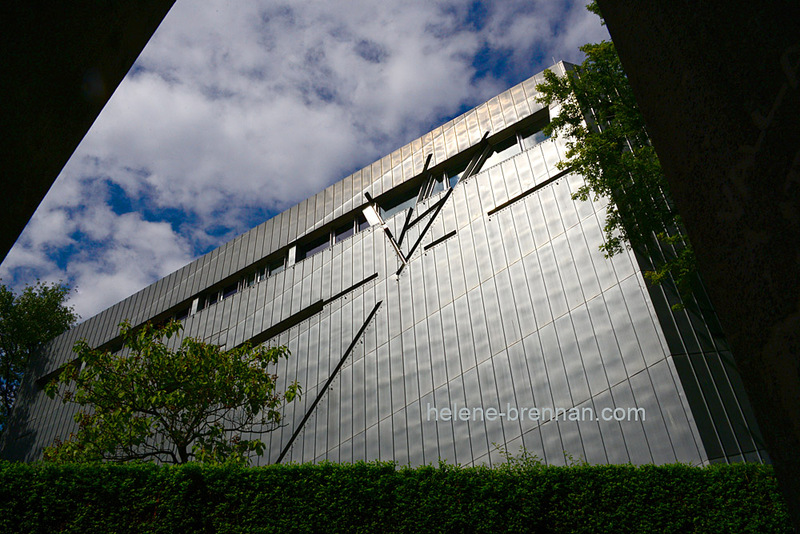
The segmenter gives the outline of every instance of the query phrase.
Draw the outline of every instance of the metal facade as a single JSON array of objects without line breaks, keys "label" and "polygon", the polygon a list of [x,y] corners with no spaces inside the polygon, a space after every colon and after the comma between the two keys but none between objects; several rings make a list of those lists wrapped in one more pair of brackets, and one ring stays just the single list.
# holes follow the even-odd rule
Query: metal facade
[{"label": "metal facade", "polygon": [[[399,149],[88,320],[54,340],[26,378],[4,445],[4,457],[33,460],[57,437],[66,438],[73,426],[71,410],[41,394],[36,382],[72,359],[71,346],[80,338],[113,348],[121,319],[135,324],[183,314],[184,334],[231,347],[248,340],[289,345],[292,355],[277,373],[304,386],[303,399],[287,407],[287,426],[263,436],[270,448],[258,462],[392,460],[412,466],[431,463],[492,464],[503,460],[500,450],[533,453],[550,464],[565,464],[570,456],[594,463],[653,463],[764,460],[749,406],[709,303],[700,295],[681,312],[672,312],[669,287],[648,288],[640,272],[646,261],[627,252],[608,260],[600,253],[607,200],[577,201],[571,199],[583,178],[555,167],[566,151],[563,139],[546,139],[505,158],[501,152],[471,175],[437,191],[428,176],[462,167],[550,113],[534,100],[541,73]],[[365,225],[359,218],[372,199],[386,217],[386,228]],[[644,420],[602,420],[602,409],[644,409]],[[548,420],[530,420],[533,407],[566,410]],[[392,213],[388,206],[413,192],[408,208]],[[426,199],[416,198],[425,183],[435,188]],[[237,291],[215,303],[214,298],[235,286]]]}]

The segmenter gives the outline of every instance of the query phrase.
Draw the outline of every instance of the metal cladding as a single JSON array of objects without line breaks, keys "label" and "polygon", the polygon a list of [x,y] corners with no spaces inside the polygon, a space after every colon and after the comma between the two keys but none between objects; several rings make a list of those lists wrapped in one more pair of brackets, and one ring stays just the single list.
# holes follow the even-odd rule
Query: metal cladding
[{"label": "metal cladding", "polygon": [[[751,413],[718,323],[702,293],[680,313],[669,309],[675,297],[669,286],[647,287],[639,260],[630,250],[607,260],[600,251],[607,199],[581,201],[570,198],[584,179],[555,165],[565,157],[565,140],[545,138],[539,130],[553,112],[535,101],[540,73],[342,180],[54,339],[26,378],[4,446],[4,457],[31,460],[41,457],[41,449],[74,430],[71,410],[43,395],[36,383],[72,359],[71,346],[79,339],[114,350],[120,321],[127,318],[134,324],[177,317],[184,321],[184,334],[230,347],[249,341],[288,345],[292,355],[277,371],[281,379],[300,381],[304,397],[285,408],[285,426],[263,436],[269,450],[257,463],[322,461],[391,460],[411,466],[433,463],[494,464],[523,450],[551,464],[565,464],[573,458],[595,463],[693,463],[766,460]],[[563,74],[564,63],[551,67]]]}]

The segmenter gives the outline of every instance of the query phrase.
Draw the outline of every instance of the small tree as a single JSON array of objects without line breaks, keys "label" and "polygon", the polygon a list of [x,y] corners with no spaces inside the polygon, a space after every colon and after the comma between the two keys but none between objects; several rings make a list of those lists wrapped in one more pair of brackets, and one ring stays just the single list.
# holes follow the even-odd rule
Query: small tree
[{"label": "small tree", "polygon": [[77,321],[77,316],[72,308],[66,305],[65,301],[70,291],[67,285],[37,282],[34,286],[29,285],[17,296],[6,285],[0,285],[0,431],[4,428],[16,399],[16,395],[24,372],[28,367],[31,357],[46,343],[73,325]]},{"label": "small tree", "polygon": [[[537,85],[537,90],[542,93],[538,100],[546,105],[561,104],[560,112],[545,129],[547,135],[563,134],[567,137],[567,160],[559,163],[561,169],[572,168],[586,179],[586,184],[573,195],[574,199],[587,200],[590,196],[610,198],[605,221],[605,243],[600,247],[608,258],[628,247],[640,252],[648,251],[654,262],[654,270],[643,273],[651,282],[660,283],[671,276],[684,298],[691,292],[690,284],[696,273],[694,255],[687,236],[683,232],[679,214],[675,211],[667,191],[667,183],[656,154],[647,136],[645,124],[613,44],[605,41],[598,44],[587,44],[580,48],[586,55],[586,61],[562,78],[551,71],[545,71],[545,83]],[[665,258],[659,259],[653,247],[658,242]],[[598,14],[597,7],[591,4],[587,8]]]},{"label": "small tree", "polygon": [[284,392],[277,391],[277,375],[269,372],[267,367],[290,355],[286,347],[243,346],[225,351],[218,346],[187,338],[183,339],[178,350],[171,350],[165,343],[182,329],[180,322],[172,321],[160,329],[148,324],[136,330],[127,322],[120,324],[124,347],[121,355],[94,349],[82,340],[73,347],[79,358],[63,369],[58,379],[46,386],[49,397],[59,396],[66,402],[78,404],[81,408],[74,418],[80,429],[64,443],[59,441],[45,450],[44,459],[55,462],[112,460],[118,462],[155,459],[167,463],[184,463],[190,461],[248,464],[251,453],[263,455],[265,444],[259,439],[244,439],[243,433],[273,431],[281,422],[281,406],[300,397],[301,389],[297,382],[290,383]]}]

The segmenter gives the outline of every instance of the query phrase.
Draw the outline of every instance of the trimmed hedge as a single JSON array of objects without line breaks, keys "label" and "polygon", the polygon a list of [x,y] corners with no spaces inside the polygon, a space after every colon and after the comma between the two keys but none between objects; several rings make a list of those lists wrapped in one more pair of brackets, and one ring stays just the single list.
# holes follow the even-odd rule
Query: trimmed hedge
[{"label": "trimmed hedge", "polygon": [[393,464],[381,463],[284,465],[256,468],[136,465],[59,465],[0,462],[0,532],[69,532],[164,533],[187,532],[416,532],[663,533],[791,533],[787,512],[770,467],[754,464],[719,465],[703,468],[681,465],[659,466],[605,466],[466,468],[447,466],[397,469]]}]

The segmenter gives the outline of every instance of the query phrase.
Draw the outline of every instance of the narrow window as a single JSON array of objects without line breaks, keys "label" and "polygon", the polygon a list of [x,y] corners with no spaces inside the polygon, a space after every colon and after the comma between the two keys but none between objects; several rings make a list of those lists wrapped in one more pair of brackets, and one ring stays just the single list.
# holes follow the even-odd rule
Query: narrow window
[{"label": "narrow window", "polygon": [[229,285],[223,289],[222,294],[222,299],[228,298],[230,296],[236,293],[238,288],[238,283],[234,283],[230,285]]},{"label": "narrow window", "polygon": [[398,213],[402,212],[415,205],[417,198],[417,192],[412,189],[403,194],[399,194],[391,197],[385,200],[380,201],[380,207],[381,217],[385,221]]},{"label": "narrow window", "polygon": [[187,307],[183,309],[182,309],[176,313],[175,318],[175,320],[180,321],[184,320],[189,314],[189,308]]},{"label": "narrow window", "polygon": [[350,221],[342,226],[336,229],[334,233],[334,242],[339,242],[355,234],[355,230],[354,221]]},{"label": "narrow window", "polygon": [[444,175],[441,173],[437,173],[434,180],[431,195],[435,195],[437,193],[445,190],[445,186]]},{"label": "narrow window", "polygon": [[492,147],[492,152],[483,164],[482,168],[485,169],[501,162],[521,152],[522,151],[515,135],[500,142]]},{"label": "narrow window", "polygon": [[549,115],[545,114],[542,118],[538,120],[533,124],[522,130],[520,130],[518,134],[523,151],[530,148],[550,138],[541,130],[549,123]]},{"label": "narrow window", "polygon": [[297,250],[297,261],[304,259],[330,248],[330,234],[326,234],[318,238],[302,245],[298,245]]},{"label": "narrow window", "polygon": [[217,303],[220,299],[221,294],[218,292],[214,292],[207,296],[206,303],[206,307],[208,307],[212,305]]},{"label": "narrow window", "polygon": [[247,275],[241,279],[239,284],[240,288],[239,290],[241,291],[247,288],[252,286],[256,281],[256,273],[252,273]]},{"label": "narrow window", "polygon": [[470,161],[464,161],[462,164],[453,166],[445,170],[445,174],[447,178],[448,184],[450,188],[453,188],[456,184],[463,176],[463,174],[467,167]]},{"label": "narrow window", "polygon": [[356,221],[357,231],[362,231],[369,227],[370,225],[366,218],[365,218],[363,214],[359,214],[357,217]]},{"label": "narrow window", "polygon": [[539,130],[533,131],[524,132],[520,133],[520,137],[522,145],[523,150],[530,148],[550,138],[540,129]]},{"label": "narrow window", "polygon": [[276,274],[284,270],[285,266],[285,258],[281,257],[269,263],[265,269],[266,275],[269,276]]}]

